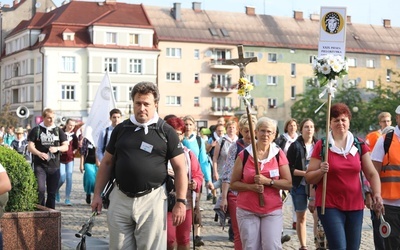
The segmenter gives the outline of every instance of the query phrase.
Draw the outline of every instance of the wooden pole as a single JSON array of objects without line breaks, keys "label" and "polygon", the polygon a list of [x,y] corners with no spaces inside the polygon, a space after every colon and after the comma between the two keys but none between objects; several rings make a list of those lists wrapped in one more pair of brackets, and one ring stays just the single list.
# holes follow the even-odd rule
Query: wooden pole
[{"label": "wooden pole", "polygon": [[[331,94],[328,90],[327,108],[326,125],[326,132],[325,149],[324,147],[325,152],[324,153],[325,159],[321,159],[325,162],[328,162],[329,142],[329,133],[330,119],[331,99]],[[321,214],[324,215],[325,213],[326,194],[327,182],[327,173],[324,173],[323,180],[322,200],[321,209]]]},{"label": "wooden pole", "polygon": [[[256,175],[258,175],[260,174],[259,163],[258,165],[257,149],[255,139],[254,128],[253,123],[251,118],[250,109],[248,105],[246,105],[247,118],[248,118],[250,134],[251,136],[251,141],[253,152],[253,156],[254,164]],[[262,208],[265,205],[263,193],[259,193],[259,203]]]}]

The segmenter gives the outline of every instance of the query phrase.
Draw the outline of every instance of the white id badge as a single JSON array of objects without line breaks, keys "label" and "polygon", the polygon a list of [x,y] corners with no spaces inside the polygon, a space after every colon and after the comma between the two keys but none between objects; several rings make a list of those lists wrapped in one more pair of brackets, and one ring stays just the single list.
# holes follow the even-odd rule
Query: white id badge
[{"label": "white id badge", "polygon": [[149,153],[151,153],[153,148],[154,147],[150,144],[145,142],[142,142],[140,148],[140,149],[145,151]]},{"label": "white id badge", "polygon": [[356,155],[354,154],[356,154],[358,150],[356,146],[355,147],[354,144],[350,150],[350,154],[354,156]]},{"label": "white id badge", "polygon": [[270,175],[271,179],[273,177],[279,177],[279,170],[277,169],[273,169],[275,170],[270,170]]}]

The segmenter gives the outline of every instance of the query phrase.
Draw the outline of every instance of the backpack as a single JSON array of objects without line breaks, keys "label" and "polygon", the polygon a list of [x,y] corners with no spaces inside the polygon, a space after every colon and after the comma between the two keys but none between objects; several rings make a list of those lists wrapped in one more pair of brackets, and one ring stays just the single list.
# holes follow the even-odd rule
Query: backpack
[{"label": "backpack", "polygon": [[[363,164],[361,163],[362,159],[362,152],[361,145],[366,143],[357,137],[354,137],[354,140],[353,145],[356,146],[359,153],[360,159],[360,163]],[[363,174],[361,169],[360,173],[360,177],[361,187],[363,198],[365,201],[365,191],[364,193],[365,187]],[[322,143],[321,151],[320,154],[322,161],[325,159],[325,143],[326,139],[325,137],[321,139]],[[329,144],[329,146],[330,148],[331,144]]]}]

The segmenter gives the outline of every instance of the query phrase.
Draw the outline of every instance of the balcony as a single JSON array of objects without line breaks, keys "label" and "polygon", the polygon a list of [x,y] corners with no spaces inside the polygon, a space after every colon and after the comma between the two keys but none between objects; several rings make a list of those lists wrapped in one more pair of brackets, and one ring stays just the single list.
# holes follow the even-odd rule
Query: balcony
[{"label": "balcony", "polygon": [[210,111],[209,115],[214,116],[234,116],[236,108],[226,106],[224,107],[216,107],[212,106],[210,109]]},{"label": "balcony", "polygon": [[210,92],[215,93],[224,93],[228,94],[232,93],[236,93],[238,89],[238,84],[231,84],[229,80],[229,82],[225,84],[217,84],[213,82],[209,84]]},{"label": "balcony", "polygon": [[220,58],[216,59],[211,59],[210,64],[210,68],[215,69],[224,69],[228,70],[235,69],[238,67],[235,65],[227,65],[225,64],[226,60],[225,58]]}]

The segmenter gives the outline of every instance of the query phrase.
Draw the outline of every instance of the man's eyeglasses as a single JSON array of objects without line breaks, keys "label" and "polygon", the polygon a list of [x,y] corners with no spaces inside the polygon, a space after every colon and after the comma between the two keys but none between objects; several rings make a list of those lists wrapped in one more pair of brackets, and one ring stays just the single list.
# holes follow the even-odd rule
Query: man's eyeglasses
[{"label": "man's eyeglasses", "polygon": [[390,123],[392,121],[390,120],[382,120],[379,122],[386,123]]}]

